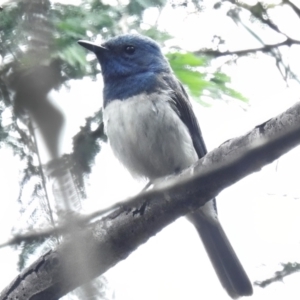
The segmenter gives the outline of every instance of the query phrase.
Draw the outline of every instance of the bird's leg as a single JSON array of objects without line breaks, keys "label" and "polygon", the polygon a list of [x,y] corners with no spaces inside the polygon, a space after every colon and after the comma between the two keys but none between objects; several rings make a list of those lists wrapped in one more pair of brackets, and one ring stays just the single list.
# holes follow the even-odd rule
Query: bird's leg
[{"label": "bird's leg", "polygon": [[145,192],[153,183],[153,181],[151,180],[149,180],[142,190],[139,192],[141,193]]}]

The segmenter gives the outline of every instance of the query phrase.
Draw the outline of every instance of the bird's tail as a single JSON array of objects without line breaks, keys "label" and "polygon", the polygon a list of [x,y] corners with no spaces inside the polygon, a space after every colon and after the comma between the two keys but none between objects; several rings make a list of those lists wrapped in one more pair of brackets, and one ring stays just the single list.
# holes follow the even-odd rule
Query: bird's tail
[{"label": "bird's tail", "polygon": [[243,296],[248,296],[252,295],[253,291],[251,283],[246,273],[230,243],[221,225],[218,221],[213,221],[208,219],[200,212],[196,212],[189,215],[188,218],[195,226],[204,244],[206,250],[215,270],[218,277],[222,285],[228,293],[233,299]]}]

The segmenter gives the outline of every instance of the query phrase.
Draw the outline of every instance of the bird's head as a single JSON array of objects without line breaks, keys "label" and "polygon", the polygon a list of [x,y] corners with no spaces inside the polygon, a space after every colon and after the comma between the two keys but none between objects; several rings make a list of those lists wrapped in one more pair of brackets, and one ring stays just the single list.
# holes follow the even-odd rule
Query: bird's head
[{"label": "bird's head", "polygon": [[87,41],[81,40],[77,42],[82,46],[95,53],[100,63],[104,80],[104,81],[113,80],[117,78],[125,77],[135,75],[146,72],[152,72],[157,73],[170,70],[169,64],[163,55],[159,46],[156,42],[149,38],[141,35],[131,34],[126,34],[115,37],[100,45]]}]

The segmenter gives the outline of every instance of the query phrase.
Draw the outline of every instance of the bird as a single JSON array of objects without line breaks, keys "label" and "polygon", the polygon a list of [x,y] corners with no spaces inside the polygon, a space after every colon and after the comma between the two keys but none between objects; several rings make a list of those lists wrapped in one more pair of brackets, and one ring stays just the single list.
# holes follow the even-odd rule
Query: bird
[{"label": "bird", "polygon": [[[174,74],[158,43],[149,37],[138,34],[123,34],[111,38],[101,44],[79,39],[78,43],[95,54],[100,64],[104,84],[103,93],[104,118],[107,136],[114,155],[128,170],[133,177],[146,179],[150,181],[176,173],[188,168],[207,153],[206,146],[201,131],[186,90]],[[252,285],[245,271],[227,237],[221,225],[217,215],[216,200],[212,199],[195,212],[188,214],[187,218],[195,227],[202,241],[220,282],[231,298],[235,299],[244,296],[250,296],[253,292]]]}]

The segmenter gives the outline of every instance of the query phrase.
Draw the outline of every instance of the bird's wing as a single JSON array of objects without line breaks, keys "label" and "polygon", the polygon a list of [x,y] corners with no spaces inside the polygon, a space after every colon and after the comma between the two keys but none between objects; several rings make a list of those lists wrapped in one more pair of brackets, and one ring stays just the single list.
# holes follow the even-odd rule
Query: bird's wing
[{"label": "bird's wing", "polygon": [[195,149],[199,158],[203,157],[207,152],[206,146],[204,141],[202,135],[197,119],[194,113],[188,96],[184,88],[180,82],[171,74],[163,75],[163,80],[169,87],[172,91],[172,102],[171,104],[173,108],[177,113],[183,122],[187,127],[191,135]]},{"label": "bird's wing", "polygon": [[[174,110],[178,114],[180,118],[187,127],[190,133],[193,143],[195,149],[199,159],[206,155],[207,151],[205,143],[196,117],[193,110],[191,103],[187,94],[182,84],[176,79],[174,75],[169,73],[170,74],[164,74],[161,79],[162,79],[164,85],[167,85],[171,92],[171,96],[172,100],[170,104]],[[217,212],[216,200],[212,198],[212,202],[215,212]]]},{"label": "bird's wing", "polygon": [[[193,213],[188,215],[188,219],[194,224],[203,242],[205,248],[217,274],[221,283],[231,297],[234,299],[240,296],[245,296],[252,295],[253,292],[251,283],[227,237],[221,225],[215,215],[217,213],[216,200],[212,199],[210,203],[212,204],[215,211],[214,217],[212,218],[205,214],[208,214],[200,209]],[[198,122],[192,109],[192,107],[187,94],[182,85],[174,76],[167,74],[163,79],[173,93],[172,98],[171,105],[180,117],[189,130],[193,141],[194,146],[199,158],[203,157],[207,152]]]}]

